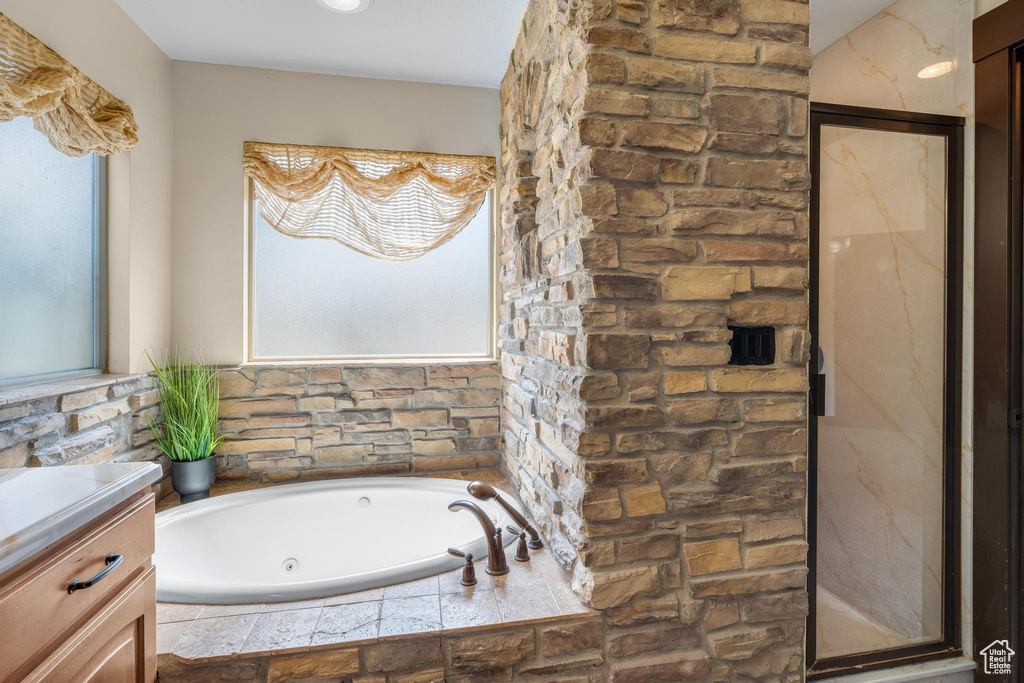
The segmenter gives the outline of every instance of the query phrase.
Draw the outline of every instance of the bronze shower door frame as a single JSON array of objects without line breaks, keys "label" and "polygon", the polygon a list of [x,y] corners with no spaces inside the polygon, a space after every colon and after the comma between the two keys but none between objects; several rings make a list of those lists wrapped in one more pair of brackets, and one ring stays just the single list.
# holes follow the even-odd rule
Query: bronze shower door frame
[{"label": "bronze shower door frame", "polygon": [[[960,486],[963,244],[963,196],[964,118],[819,103],[811,103],[810,165],[812,181],[810,204],[809,326],[811,338],[808,432],[808,587],[809,611],[806,627],[806,660],[808,680],[850,674],[960,655]],[[947,141],[946,183],[947,217],[943,455],[943,638],[938,641],[850,655],[818,659],[816,633],[817,448],[817,407],[824,398],[818,390],[818,338],[820,206],[820,153],[822,125],[945,137]]]}]

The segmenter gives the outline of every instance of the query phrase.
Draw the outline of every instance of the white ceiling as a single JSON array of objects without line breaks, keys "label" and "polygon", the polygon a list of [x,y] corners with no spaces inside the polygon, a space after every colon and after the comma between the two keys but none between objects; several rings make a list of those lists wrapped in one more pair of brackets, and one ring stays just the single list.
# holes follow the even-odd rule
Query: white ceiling
[{"label": "white ceiling", "polygon": [[895,0],[810,0],[811,19],[810,44],[813,55],[818,53],[875,15],[893,4]]},{"label": "white ceiling", "polygon": [[504,74],[529,0],[374,0],[366,10],[352,15],[329,11],[313,0],[116,0],[121,7],[171,59],[276,69],[497,88]]},{"label": "white ceiling", "polygon": [[[329,11],[313,0],[116,0],[119,4],[171,59],[299,71],[497,88],[500,84],[529,0],[375,0],[363,13],[343,14]],[[891,4],[893,0],[811,0],[811,50],[816,54]]]}]

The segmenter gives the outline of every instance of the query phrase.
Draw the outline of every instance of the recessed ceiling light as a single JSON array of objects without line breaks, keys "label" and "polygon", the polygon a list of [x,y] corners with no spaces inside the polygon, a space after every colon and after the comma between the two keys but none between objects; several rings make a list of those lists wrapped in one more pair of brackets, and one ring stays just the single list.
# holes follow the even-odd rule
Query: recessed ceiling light
[{"label": "recessed ceiling light", "polygon": [[316,0],[321,5],[330,10],[343,13],[354,13],[362,11],[369,5],[371,0]]},{"label": "recessed ceiling light", "polygon": [[954,63],[951,61],[943,61],[931,65],[924,68],[918,73],[918,78],[925,79],[935,78],[951,72],[954,68]]}]

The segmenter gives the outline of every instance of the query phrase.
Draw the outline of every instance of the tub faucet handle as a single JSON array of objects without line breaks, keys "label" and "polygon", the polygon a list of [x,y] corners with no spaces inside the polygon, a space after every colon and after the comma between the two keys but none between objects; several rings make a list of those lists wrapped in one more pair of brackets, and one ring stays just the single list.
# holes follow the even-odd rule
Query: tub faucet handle
[{"label": "tub faucet handle", "polygon": [[467,487],[467,491],[475,498],[486,501],[493,500],[499,504],[517,524],[530,535],[529,547],[533,549],[543,548],[543,544],[537,531],[519,511],[500,496],[494,487],[482,481],[477,480],[470,483]]},{"label": "tub faucet handle", "polygon": [[526,541],[527,534],[525,530],[521,530],[513,526],[509,525],[505,528],[512,534],[518,536],[518,543],[516,553],[514,557],[515,560],[521,562],[528,562],[530,559],[528,548],[527,539]]},{"label": "tub faucet handle", "polygon": [[467,561],[463,568],[460,583],[464,586],[472,586],[476,584],[477,580],[475,576],[475,567],[473,563],[473,553],[465,553],[455,548],[449,547],[447,551],[451,555],[463,558]]}]

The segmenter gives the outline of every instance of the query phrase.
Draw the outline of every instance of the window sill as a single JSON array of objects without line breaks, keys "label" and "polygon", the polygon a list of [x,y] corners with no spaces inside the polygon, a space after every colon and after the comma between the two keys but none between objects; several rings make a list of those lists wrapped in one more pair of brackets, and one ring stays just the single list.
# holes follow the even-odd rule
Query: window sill
[{"label": "window sill", "polygon": [[279,366],[283,367],[310,366],[348,366],[352,367],[371,366],[412,366],[435,365],[479,365],[499,363],[500,359],[496,357],[430,357],[426,358],[360,358],[338,359],[257,360],[250,360],[241,364],[242,367],[270,367]]},{"label": "window sill", "polygon": [[973,680],[973,672],[976,666],[974,661],[965,657],[958,657],[917,664],[907,665],[889,669],[885,669],[819,680],[823,682],[844,683],[900,683],[912,681],[930,681],[941,680],[945,683],[963,682],[967,683]]},{"label": "window sill", "polygon": [[34,384],[23,385],[0,388],[0,407],[42,399],[122,383],[147,376],[148,372],[134,374],[97,374],[81,377],[56,380]]}]

